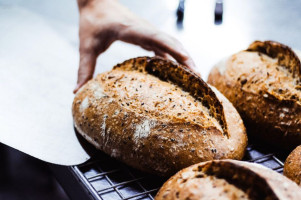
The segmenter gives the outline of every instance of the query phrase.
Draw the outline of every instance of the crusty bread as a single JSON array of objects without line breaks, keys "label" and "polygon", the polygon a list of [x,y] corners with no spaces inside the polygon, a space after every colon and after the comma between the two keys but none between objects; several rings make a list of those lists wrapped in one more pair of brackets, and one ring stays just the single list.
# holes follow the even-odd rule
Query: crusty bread
[{"label": "crusty bread", "polygon": [[301,143],[301,100],[300,61],[297,55],[288,47],[279,43],[270,41],[262,42],[256,41],[250,45],[249,49],[237,53],[216,65],[212,70],[208,78],[208,83],[214,86],[225,95],[236,108],[240,114],[246,126],[248,133],[266,142],[290,149],[294,148]]},{"label": "crusty bread", "polygon": [[283,172],[285,176],[286,176],[297,183],[300,187],[301,185],[301,145],[300,145],[290,153],[290,154],[287,158],[284,165],[284,170]]},{"label": "crusty bread", "polygon": [[182,66],[163,59],[157,58],[140,57],[126,61],[114,67],[111,71],[100,74],[94,79],[88,82],[75,96],[72,109],[75,126],[79,133],[99,149],[133,167],[144,171],[164,176],[172,175],[179,170],[192,164],[207,160],[228,158],[237,159],[242,159],[247,143],[247,139],[243,123],[238,113],[229,101],[215,89],[211,88],[194,73]]},{"label": "crusty bread", "polygon": [[261,199],[270,200],[299,200],[301,197],[301,190],[296,184],[282,175],[272,170],[257,164],[240,161],[228,160],[214,160],[193,165],[180,171],[166,182],[159,191],[154,200],[211,200],[215,199],[222,200],[248,200],[252,199],[257,200]]}]

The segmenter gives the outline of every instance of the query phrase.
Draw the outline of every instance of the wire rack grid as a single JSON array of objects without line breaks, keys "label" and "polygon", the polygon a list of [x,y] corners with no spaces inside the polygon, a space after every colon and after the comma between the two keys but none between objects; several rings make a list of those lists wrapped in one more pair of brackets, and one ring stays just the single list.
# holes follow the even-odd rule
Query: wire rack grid
[{"label": "wire rack grid", "polygon": [[[102,200],[153,200],[155,195],[166,179],[152,175],[146,174],[131,168],[100,152],[99,155],[91,160],[81,165],[71,167],[74,172],[79,178],[79,180],[89,192],[93,199]],[[280,173],[283,173],[283,163],[274,153],[267,153],[250,145],[247,147],[247,151],[244,160],[247,161],[260,164]]]}]

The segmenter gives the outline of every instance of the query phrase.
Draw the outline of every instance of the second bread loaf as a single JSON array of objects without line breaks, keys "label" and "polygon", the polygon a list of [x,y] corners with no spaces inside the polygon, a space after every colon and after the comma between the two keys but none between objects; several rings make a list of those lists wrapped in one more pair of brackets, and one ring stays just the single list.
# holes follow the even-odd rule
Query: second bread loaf
[{"label": "second bread loaf", "polygon": [[227,97],[231,101],[238,111],[243,119],[249,134],[255,137],[259,138],[265,142],[286,148],[291,149],[301,144],[301,68],[300,59],[294,51],[285,45],[271,41],[260,42],[259,40],[251,44],[247,50],[240,51],[221,62],[214,67],[209,75],[208,82],[213,85]]}]

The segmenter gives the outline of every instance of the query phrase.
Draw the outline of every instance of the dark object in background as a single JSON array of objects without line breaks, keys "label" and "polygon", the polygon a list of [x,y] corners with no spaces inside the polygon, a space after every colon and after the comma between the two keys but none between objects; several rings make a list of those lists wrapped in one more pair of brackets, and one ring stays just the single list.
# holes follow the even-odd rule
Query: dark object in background
[{"label": "dark object in background", "polygon": [[183,29],[184,12],[185,10],[185,0],[180,0],[179,3],[176,13],[177,17],[177,25],[178,29]]},{"label": "dark object in background", "polygon": [[46,162],[36,159],[10,147],[0,143],[0,199],[3,200],[58,200],[69,200],[69,198],[53,176]]},{"label": "dark object in background", "polygon": [[216,0],[215,8],[214,13],[215,16],[214,21],[215,24],[218,25],[222,24],[223,18],[223,0]]}]

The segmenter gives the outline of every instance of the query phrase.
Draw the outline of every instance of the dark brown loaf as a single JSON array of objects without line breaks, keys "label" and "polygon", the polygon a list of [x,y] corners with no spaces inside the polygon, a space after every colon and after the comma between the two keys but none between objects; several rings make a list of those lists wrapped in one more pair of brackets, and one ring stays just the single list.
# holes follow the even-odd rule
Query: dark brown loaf
[{"label": "dark brown loaf", "polygon": [[75,96],[72,109],[75,126],[79,133],[99,149],[135,168],[148,172],[164,176],[172,175],[179,170],[192,164],[207,160],[228,158],[239,159],[243,157],[247,143],[247,139],[242,121],[237,112],[229,101],[214,88],[210,87],[196,75],[184,67],[169,61],[158,58],[141,57],[129,60],[115,66],[113,70],[100,74],[94,79],[88,82]]},{"label": "dark brown loaf", "polygon": [[155,199],[156,200],[211,200],[215,199],[222,200],[258,200],[262,199],[271,200],[297,200],[301,199],[301,190],[295,183],[278,173],[257,164],[240,161],[228,160],[215,160],[196,164],[180,171],[166,182],[159,191]]},{"label": "dark brown loaf", "polygon": [[284,166],[284,170],[283,172],[285,176],[286,176],[297,183],[300,187],[301,185],[301,145],[300,145],[290,153],[290,154],[286,160]]},{"label": "dark brown loaf", "polygon": [[240,114],[246,126],[248,133],[269,143],[291,149],[301,144],[301,102],[300,61],[297,55],[288,47],[279,43],[270,41],[262,42],[256,41],[247,49],[231,56],[213,68],[207,82],[214,86],[225,95],[236,108]]}]

